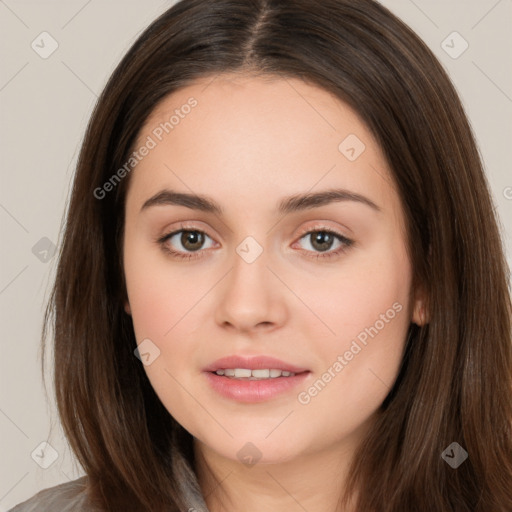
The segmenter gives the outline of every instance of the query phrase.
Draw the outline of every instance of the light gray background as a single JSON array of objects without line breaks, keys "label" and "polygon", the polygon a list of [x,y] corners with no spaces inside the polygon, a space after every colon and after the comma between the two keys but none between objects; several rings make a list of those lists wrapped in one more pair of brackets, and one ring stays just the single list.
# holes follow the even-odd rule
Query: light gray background
[{"label": "light gray background", "polygon": [[[81,476],[59,426],[54,406],[51,367],[47,373],[49,403],[46,399],[41,377],[39,340],[43,310],[55,268],[56,258],[45,259],[45,238],[58,245],[62,216],[79,147],[87,121],[97,97],[114,67],[141,31],[174,2],[150,1],[64,0],[43,1],[0,0],[1,68],[0,83],[1,127],[1,176],[0,209],[1,249],[0,304],[2,316],[0,412],[1,453],[0,512],[7,510],[42,489]],[[502,224],[510,263],[512,252],[510,234],[512,230],[512,83],[511,60],[512,36],[512,0],[381,0],[384,4],[411,26],[436,54],[449,73],[458,90],[475,131]],[[43,441],[49,442],[59,455],[54,463],[44,470],[30,456]],[[455,60],[443,49],[442,42],[455,30],[469,43],[469,48]],[[58,49],[45,60],[30,47],[34,39],[41,50],[50,48],[47,36],[42,44],[40,34],[47,31],[58,43]],[[462,40],[457,36],[446,41],[453,53],[461,49]],[[51,449],[38,459],[40,449],[33,454],[36,460],[51,460]],[[55,426],[49,434],[52,417]]]}]

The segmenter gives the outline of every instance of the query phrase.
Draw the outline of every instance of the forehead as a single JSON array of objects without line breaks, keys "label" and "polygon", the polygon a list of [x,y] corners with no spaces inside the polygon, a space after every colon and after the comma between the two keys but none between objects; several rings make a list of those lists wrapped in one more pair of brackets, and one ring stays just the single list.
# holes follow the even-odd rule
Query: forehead
[{"label": "forehead", "polygon": [[[185,125],[194,125],[194,130],[200,126],[204,135],[207,131],[210,141],[229,137],[230,142],[235,138],[240,143],[250,136],[254,143],[273,141],[272,147],[295,140],[297,145],[306,137],[310,142],[323,140],[330,145],[348,130],[357,131],[364,140],[371,138],[365,125],[350,107],[325,89],[292,77],[260,76],[233,74],[222,74],[200,79],[188,86],[171,93],[161,101],[150,115],[141,130],[141,135],[153,132],[162,123],[170,122],[173,126],[170,134],[176,142]],[[187,106],[192,100],[197,104],[191,110]]]},{"label": "forehead", "polygon": [[266,192],[283,195],[310,190],[316,187],[347,187],[359,192],[371,191],[377,201],[392,188],[391,175],[380,149],[373,136],[357,114],[346,104],[324,89],[295,78],[249,76],[224,74],[199,80],[166,96],[150,115],[140,131],[135,148],[140,147],[150,138],[155,145],[137,165],[130,179],[139,201],[160,186],[166,185],[200,193],[216,190],[224,191],[226,195],[241,191],[257,194],[260,202],[270,196]]}]

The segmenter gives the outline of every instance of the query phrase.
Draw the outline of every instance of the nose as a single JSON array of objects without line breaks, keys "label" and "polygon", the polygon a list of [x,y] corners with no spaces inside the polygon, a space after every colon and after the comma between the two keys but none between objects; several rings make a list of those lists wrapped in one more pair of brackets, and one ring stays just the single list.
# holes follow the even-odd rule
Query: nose
[{"label": "nose", "polygon": [[274,330],[285,323],[288,313],[286,301],[286,289],[269,268],[269,261],[265,249],[254,261],[246,260],[236,252],[233,256],[231,269],[219,285],[217,291],[215,316],[217,324],[223,327],[238,331],[249,332],[263,330]]}]

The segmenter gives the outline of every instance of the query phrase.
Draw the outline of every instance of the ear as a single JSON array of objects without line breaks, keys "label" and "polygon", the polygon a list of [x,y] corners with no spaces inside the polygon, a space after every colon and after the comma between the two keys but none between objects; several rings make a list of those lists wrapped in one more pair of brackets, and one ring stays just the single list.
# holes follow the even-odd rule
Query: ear
[{"label": "ear", "polygon": [[411,321],[419,326],[423,326],[429,322],[429,317],[427,309],[426,293],[422,287],[415,293],[415,297],[412,317]]},{"label": "ear", "polygon": [[125,312],[129,315],[131,315],[131,310],[130,305],[128,300],[126,300],[124,304],[124,308]]}]

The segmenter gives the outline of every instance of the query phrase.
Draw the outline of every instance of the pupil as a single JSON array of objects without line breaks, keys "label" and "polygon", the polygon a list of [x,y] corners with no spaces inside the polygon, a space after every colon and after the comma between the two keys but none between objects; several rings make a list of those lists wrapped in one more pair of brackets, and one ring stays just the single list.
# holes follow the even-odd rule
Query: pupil
[{"label": "pupil", "polygon": [[[317,232],[315,236],[313,238],[313,244],[314,248],[318,243],[319,247],[315,247],[318,249],[322,251],[324,250],[328,250],[331,246],[333,241],[333,235],[327,232]],[[324,245],[327,244],[327,246]]]}]

